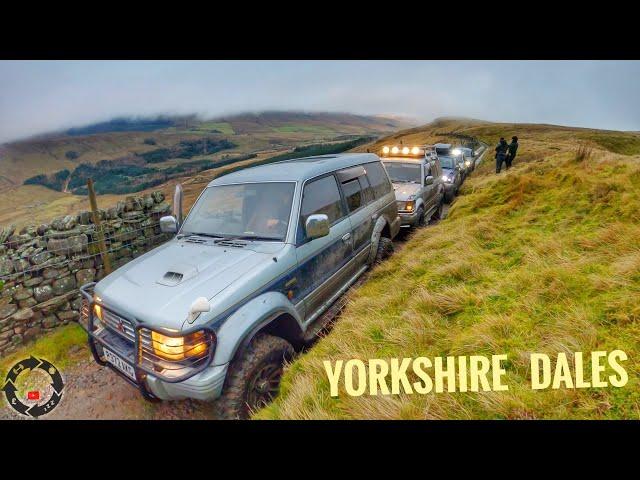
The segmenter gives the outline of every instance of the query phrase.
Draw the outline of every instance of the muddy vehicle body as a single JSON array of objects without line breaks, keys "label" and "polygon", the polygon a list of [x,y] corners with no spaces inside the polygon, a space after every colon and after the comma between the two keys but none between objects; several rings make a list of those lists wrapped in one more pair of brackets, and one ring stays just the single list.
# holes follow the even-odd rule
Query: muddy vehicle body
[{"label": "muddy vehicle body", "polygon": [[373,154],[345,154],[303,158],[246,169],[216,178],[203,191],[183,223],[171,215],[160,220],[163,231],[177,233],[173,239],[126,264],[97,283],[81,287],[84,298],[82,321],[86,324],[91,349],[96,361],[113,369],[139,389],[144,397],[151,400],[197,399],[214,402],[222,418],[247,418],[253,410],[267,404],[278,391],[283,361],[310,341],[327,321],[331,306],[369,267],[388,254],[400,226],[392,185],[378,157]]},{"label": "muddy vehicle body", "polygon": [[445,190],[442,177],[443,173],[438,158],[421,147],[414,147],[396,154],[391,153],[383,158],[383,163],[393,184],[402,227],[417,227],[424,226],[431,219],[439,219],[442,214]]},{"label": "muddy vehicle body", "polygon": [[439,155],[439,159],[443,174],[442,179],[444,183],[445,196],[444,200],[448,203],[451,203],[458,192],[463,180],[460,165],[454,156]]}]

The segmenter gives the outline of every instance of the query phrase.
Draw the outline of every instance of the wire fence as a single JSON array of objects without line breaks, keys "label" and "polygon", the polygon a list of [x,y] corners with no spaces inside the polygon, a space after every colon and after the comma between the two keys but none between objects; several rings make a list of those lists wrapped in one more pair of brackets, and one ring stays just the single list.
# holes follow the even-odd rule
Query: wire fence
[{"label": "wire fence", "polygon": [[[44,247],[36,253],[19,257],[22,259],[29,259],[46,251],[53,254],[57,252],[65,252],[72,253],[79,248],[85,249],[92,245],[96,245],[100,243],[98,239],[85,242],[82,242],[78,245],[69,243],[69,240],[74,239],[83,234],[89,236],[94,237],[98,235],[98,233],[102,233],[106,243],[113,243],[113,240],[127,237],[142,231],[152,229],[155,231],[156,227],[159,227],[159,222],[157,222],[143,227],[121,231],[114,235],[113,232],[108,231],[103,228],[89,232],[81,233],[67,237],[56,238],[56,237],[49,237],[49,240],[53,239],[54,240],[67,241],[67,246],[55,249],[44,249]],[[20,246],[29,243],[36,243],[44,237],[34,237],[30,240],[26,241],[19,245]]]},{"label": "wire fence", "polygon": [[[22,257],[13,261],[14,263],[20,260],[29,261],[30,267],[24,269],[0,276],[0,280],[5,281],[14,281],[21,277],[26,278],[29,274],[49,268],[54,268],[65,266],[71,262],[76,261],[81,262],[98,257],[102,256],[101,252],[89,253],[89,245],[95,245],[99,243],[98,240],[90,242],[73,247],[64,248],[53,250],[43,250],[35,254]],[[143,230],[154,229],[154,235],[150,236],[136,236],[123,242],[117,248],[108,248],[106,253],[111,256],[115,253],[126,248],[132,249],[149,246],[156,244],[156,239],[162,238],[169,239],[171,234],[163,233],[157,233],[154,228],[159,226],[159,222],[154,224],[141,228],[128,231],[120,235],[115,235],[105,238],[105,242],[109,247],[114,238],[122,238]],[[57,262],[52,262],[46,261],[40,264],[31,266],[30,259],[37,255],[47,252],[51,253],[60,251],[68,252],[63,256],[57,255],[61,260]],[[141,245],[134,244],[137,240]]]}]

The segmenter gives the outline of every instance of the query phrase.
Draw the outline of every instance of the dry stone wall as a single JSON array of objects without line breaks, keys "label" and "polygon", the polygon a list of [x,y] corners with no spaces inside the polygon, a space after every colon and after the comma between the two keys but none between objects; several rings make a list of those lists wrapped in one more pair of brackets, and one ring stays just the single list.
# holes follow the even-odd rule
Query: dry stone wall
[{"label": "dry stone wall", "polygon": [[[78,289],[83,284],[101,279],[104,275],[103,261],[98,249],[97,234],[91,212],[85,211],[79,214],[56,218],[49,224],[27,226],[18,231],[14,226],[0,227],[0,358],[14,351],[23,343],[33,339],[54,328],[78,320],[81,306],[81,297]],[[103,230],[112,265],[115,269],[169,239],[171,235],[160,233],[159,218],[172,210],[160,190],[143,196],[130,196],[112,208],[99,211]]]}]

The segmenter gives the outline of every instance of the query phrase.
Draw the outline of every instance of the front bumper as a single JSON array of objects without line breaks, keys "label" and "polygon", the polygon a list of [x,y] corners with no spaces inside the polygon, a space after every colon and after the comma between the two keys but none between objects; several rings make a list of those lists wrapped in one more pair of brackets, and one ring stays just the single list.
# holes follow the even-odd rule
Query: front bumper
[{"label": "front bumper", "polygon": [[418,211],[410,212],[404,212],[400,211],[398,212],[400,219],[400,223],[401,227],[406,227],[415,226],[418,220]]},{"label": "front bumper", "polygon": [[[228,365],[211,366],[215,343],[211,344],[206,357],[202,357],[185,366],[182,362],[171,363],[149,353],[145,335],[149,331],[154,330],[168,336],[187,335],[190,331],[174,332],[146,325],[120,316],[101,305],[105,319],[108,313],[128,322],[123,328],[116,330],[110,320],[103,321],[100,327],[96,326],[94,320],[94,308],[93,289],[95,282],[80,287],[84,300],[80,323],[87,333],[90,349],[96,362],[101,365],[109,367],[132,385],[139,389],[144,398],[150,400],[175,400],[187,398],[202,400],[212,400],[220,396],[224,382]],[[125,363],[133,374],[129,376],[106,360],[105,349]],[[214,338],[213,332],[206,333]],[[86,317],[86,326],[82,321]]]}]

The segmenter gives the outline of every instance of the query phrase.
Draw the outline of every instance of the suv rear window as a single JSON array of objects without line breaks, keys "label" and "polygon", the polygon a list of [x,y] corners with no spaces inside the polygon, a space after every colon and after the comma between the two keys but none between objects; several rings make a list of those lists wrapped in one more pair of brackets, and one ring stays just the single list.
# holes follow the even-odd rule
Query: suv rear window
[{"label": "suv rear window", "polygon": [[364,165],[366,174],[376,199],[379,198],[392,191],[392,188],[386,172],[380,162],[375,162]]}]

